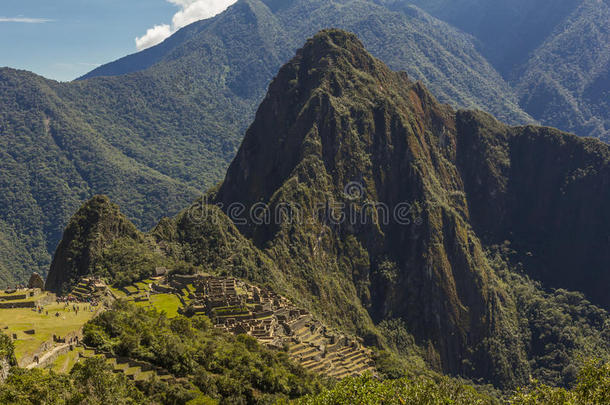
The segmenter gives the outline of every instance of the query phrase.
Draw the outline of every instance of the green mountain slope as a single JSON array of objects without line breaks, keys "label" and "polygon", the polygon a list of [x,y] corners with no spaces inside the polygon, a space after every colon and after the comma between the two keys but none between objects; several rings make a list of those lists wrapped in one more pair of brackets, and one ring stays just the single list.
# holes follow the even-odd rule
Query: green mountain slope
[{"label": "green mountain slope", "polygon": [[[45,272],[50,261],[50,253],[55,249],[65,223],[82,202],[96,191],[106,193],[126,207],[126,212],[140,227],[150,227],[165,213],[177,210],[185,202],[197,195],[197,191],[183,182],[171,178],[129,156],[127,151],[118,149],[96,129],[89,117],[73,107],[70,99],[61,95],[61,85],[24,72],[2,69],[0,73],[1,100],[0,125],[2,135],[0,139],[2,193],[0,193],[0,211],[2,238],[2,249],[7,253],[0,258],[3,286],[25,280],[33,270]],[[119,131],[120,127],[116,125],[112,128]]]},{"label": "green mountain slope", "polygon": [[[242,0],[215,18],[198,22],[184,28],[160,45],[97,68],[82,78],[118,75],[181,60],[185,55],[196,60],[196,65],[201,63],[202,58],[223,58],[227,70],[226,85],[239,96],[258,96],[253,107],[261,100],[268,82],[280,66],[306,38],[323,28],[334,27],[346,29],[358,34],[371,52],[395,69],[405,70],[413,77],[430,85],[441,100],[460,107],[479,108],[489,111],[512,123],[524,123],[532,120],[516,106],[517,100],[512,90],[477,51],[470,37],[412,7],[397,11],[370,0],[350,0],[316,1],[294,0],[283,2],[268,0]],[[261,35],[250,44],[253,35]],[[209,77],[217,82],[218,77]]]},{"label": "green mountain slope", "polygon": [[598,1],[584,1],[562,24],[557,26],[553,32],[533,54],[525,65],[513,74],[522,107],[542,122],[577,134],[590,135],[610,142],[610,41],[610,3]]},{"label": "green mountain slope", "polygon": [[[491,63],[515,88],[519,95],[521,107],[542,123],[584,136],[593,136],[606,141],[610,140],[610,111],[608,107],[610,75],[610,5],[609,1],[589,0],[582,1],[572,0],[509,0],[492,2],[481,0],[410,0],[437,17],[475,36],[481,52]],[[399,9],[406,2],[389,0],[382,2]]]},{"label": "green mountain slope", "polygon": [[[315,36],[278,72],[221,186],[172,219],[163,219],[147,238],[154,238],[159,253],[179,272],[185,262],[198,269],[247,278],[281,292],[331,324],[361,336],[365,343],[391,352],[400,359],[417,352],[432,368],[494,384],[505,389],[526,384],[531,374],[552,385],[569,385],[576,375],[574,366],[590,355],[605,359],[610,358],[609,303],[597,285],[607,285],[609,257],[600,244],[609,219],[596,210],[610,200],[607,191],[591,188],[593,183],[606,184],[610,148],[601,142],[565,134],[549,128],[505,126],[483,112],[458,112],[437,102],[425,87],[392,70],[366,52],[355,35],[332,29]],[[119,282],[118,261],[124,241],[106,238],[99,248],[99,266],[77,265],[78,275],[92,271]],[[67,231],[50,276],[56,277],[71,266],[66,252],[82,249],[80,240]],[[582,288],[585,295],[546,288]],[[570,251],[566,243],[583,240]]]},{"label": "green mountain slope", "polygon": [[[609,282],[606,230],[610,227],[610,219],[599,210],[610,198],[603,188],[609,173],[609,147],[597,141],[584,140],[546,128],[509,128],[483,113],[455,112],[437,103],[426,89],[389,70],[366,54],[357,40],[334,31],[316,36],[279,74],[262,105],[215,199],[225,207],[240,202],[248,213],[262,201],[275,213],[280,203],[298,203],[304,223],[280,222],[245,224],[239,228],[278,263],[300,298],[338,322],[352,324],[367,336],[366,316],[359,316],[361,307],[366,309],[374,323],[393,317],[403,318],[418,340],[432,344],[445,371],[475,375],[483,370],[497,382],[518,381],[527,374],[526,356],[514,334],[512,320],[518,318],[516,305],[486,260],[484,246],[510,239],[521,254],[532,258],[525,269],[548,285],[582,289],[595,303],[610,309],[603,287]],[[370,202],[378,202],[395,214],[398,208],[409,208],[409,226],[385,220],[378,211],[370,212]],[[362,220],[337,222],[324,214],[338,203]],[[361,188],[355,201],[344,194],[344,188],[355,181]]]}]

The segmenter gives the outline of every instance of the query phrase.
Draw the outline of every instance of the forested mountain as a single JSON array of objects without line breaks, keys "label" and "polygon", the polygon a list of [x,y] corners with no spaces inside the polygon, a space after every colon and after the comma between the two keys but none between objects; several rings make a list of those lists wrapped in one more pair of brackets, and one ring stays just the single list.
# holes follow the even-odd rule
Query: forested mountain
[{"label": "forested mountain", "polygon": [[478,43],[477,48],[517,91],[522,108],[542,123],[584,136],[593,136],[610,141],[610,28],[610,3],[606,0],[503,0],[490,2],[485,0],[388,0],[382,2],[398,9],[406,3],[414,3],[439,18],[473,35]]},{"label": "forested mountain", "polygon": [[477,51],[470,37],[414,8],[395,11],[369,0],[314,1],[306,0],[280,1],[241,0],[225,12],[212,19],[197,22],[181,30],[162,44],[95,70],[85,79],[70,83],[57,83],[26,72],[7,69],[0,70],[0,118],[2,165],[0,196],[0,284],[5,285],[25,280],[31,271],[46,273],[51,255],[70,216],[84,200],[97,193],[108,194],[140,228],[150,227],[162,214],[170,215],[221,179],[268,84],[278,69],[308,37],[319,29],[331,26],[347,28],[359,34],[371,51],[396,69],[406,70],[412,78],[424,80],[440,99],[455,106],[485,109],[512,123],[530,122],[531,118],[519,108],[516,94]]},{"label": "forested mountain", "polygon": [[[397,363],[379,365],[390,376],[423,359],[430,368],[508,389],[529,383],[530,375],[550,385],[570,386],[583,359],[592,356],[607,361],[610,357],[610,303],[603,287],[609,284],[607,239],[610,217],[599,211],[609,202],[610,147],[602,142],[535,126],[510,127],[482,112],[458,111],[439,103],[421,83],[414,82],[403,72],[394,72],[369,54],[355,36],[339,30],[326,30],[313,37],[275,77],[221,186],[171,220],[165,218],[147,235],[136,232],[108,200],[99,196],[83,207],[71,222],[56,254],[47,283],[55,291],[67,290],[79,276],[94,272],[116,283],[147,277],[159,262],[176,271],[206,271],[246,278],[281,292],[335,326],[361,336],[366,344],[391,353]],[[581,288],[584,294],[561,289]]]},{"label": "forested mountain", "polygon": [[[197,22],[181,30],[161,44],[157,46],[100,67],[87,74],[83,78],[124,74],[160,64],[180,62],[182,75],[202,74],[206,79],[228,87],[236,96],[255,99],[252,112],[264,94],[269,81],[281,66],[306,39],[321,29],[331,27],[346,29],[359,35],[371,52],[396,70],[404,70],[412,77],[430,86],[442,101],[466,108],[479,108],[493,113],[504,120],[515,124],[532,120],[516,104],[516,99],[510,88],[477,51],[470,37],[415,8],[408,6],[400,10],[393,10],[372,0],[291,0],[287,1],[265,0],[241,0],[225,12],[211,19]],[[192,68],[203,63],[207,67],[200,72],[192,73]],[[216,71],[219,65],[226,68],[226,76],[220,77]],[[185,57],[191,64],[184,65]]]},{"label": "forested mountain", "polygon": [[[95,192],[104,192],[123,204],[127,213],[139,226],[149,227],[165,213],[177,211],[180,206],[197,195],[197,190],[184,182],[161,173],[135,154],[144,150],[132,132],[120,123],[119,114],[97,117],[95,112],[81,110],[73,106],[77,103],[85,103],[82,95],[76,95],[78,102],[63,92],[68,87],[25,72],[2,68],[0,72],[0,155],[0,185],[0,285],[13,285],[17,282],[26,280],[33,271],[46,272],[49,262],[67,220],[85,200]],[[106,94],[88,94],[91,99],[110,103],[117,94],[108,89]],[[114,103],[114,109],[135,116],[134,109]],[[151,109],[137,109],[139,117],[144,117]],[[150,130],[150,138],[159,138],[155,130]],[[123,145],[113,141],[113,137],[122,139]],[[128,97],[138,98],[137,93],[130,92]],[[89,105],[90,110],[105,107]],[[154,119],[149,114],[143,121]]]}]

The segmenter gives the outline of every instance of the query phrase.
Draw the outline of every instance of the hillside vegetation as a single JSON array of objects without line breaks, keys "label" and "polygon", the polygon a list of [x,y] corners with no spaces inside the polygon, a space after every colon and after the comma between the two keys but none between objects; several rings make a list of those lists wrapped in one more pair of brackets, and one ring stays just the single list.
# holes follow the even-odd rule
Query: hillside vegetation
[{"label": "hillside vegetation", "polygon": [[[551,126],[583,136],[592,136],[610,141],[610,109],[608,103],[610,96],[610,2],[595,0],[504,0],[491,2],[483,0],[410,0],[440,19],[473,35],[479,44],[477,48],[517,91],[521,108],[545,125]],[[397,7],[405,2],[392,0],[382,0],[387,4]]]},{"label": "hillside vegetation", "polygon": [[607,1],[488,1],[304,0],[241,0],[220,15],[187,26],[159,45],[103,66],[72,83],[56,83],[24,71],[0,69],[0,140],[3,178],[0,187],[0,284],[11,285],[25,281],[33,270],[44,274],[69,218],[82,202],[96,194],[110,195],[142,231],[152,226],[161,216],[171,215],[221,180],[268,85],[277,70],[307,38],[322,28],[337,27],[357,33],[369,50],[395,70],[403,70],[429,87],[439,100],[458,108],[481,109],[512,125],[539,122],[579,134],[608,139],[609,10]]}]

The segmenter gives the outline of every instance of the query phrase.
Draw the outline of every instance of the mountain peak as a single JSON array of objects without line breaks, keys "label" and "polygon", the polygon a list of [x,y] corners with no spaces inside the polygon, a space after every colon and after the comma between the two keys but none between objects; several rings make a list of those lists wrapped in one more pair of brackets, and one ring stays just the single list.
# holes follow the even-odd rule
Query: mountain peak
[{"label": "mountain peak", "polygon": [[56,251],[45,285],[45,289],[53,292],[64,293],[71,289],[80,277],[84,276],[94,267],[96,259],[104,248],[118,238],[125,237],[136,239],[140,239],[140,234],[136,228],[120,211],[118,206],[110,201],[107,196],[99,195],[93,197],[83,205],[71,219],[64,233],[61,241]]},{"label": "mountain peak", "polygon": [[326,29],[319,32],[307,41],[303,48],[298,51],[296,57],[293,61],[306,66],[310,69],[321,69],[326,75],[338,70],[344,70],[347,68],[354,68],[370,74],[377,72],[389,73],[389,69],[382,63],[369,54],[365,47],[355,34],[341,29]]},{"label": "mountain peak", "polygon": [[302,49],[304,52],[309,51],[318,51],[321,53],[329,53],[350,51],[349,52],[368,54],[363,44],[355,34],[341,29],[331,28],[322,30],[315,34],[312,38],[308,39],[306,43]]},{"label": "mountain peak", "polygon": [[[392,98],[400,98],[408,105],[419,97],[410,94],[416,88],[404,73],[393,72],[381,62],[369,54],[360,41],[354,34],[339,29],[326,29],[311,37],[291,61],[284,65],[270,85],[268,93],[258,110],[255,120],[248,130],[237,156],[229,168],[225,181],[219,192],[219,197],[226,203],[240,201],[248,204],[270,195],[309,154],[317,154],[330,167],[337,166],[331,148],[346,142],[342,131],[322,131],[334,125],[329,122],[340,119],[340,111],[349,109],[365,111],[376,104],[382,104]],[[264,184],[253,183],[250,173],[265,180]],[[322,149],[310,148],[315,131],[315,143],[322,144]],[[346,157],[334,156],[342,161]],[[333,127],[342,127],[340,122]]]}]

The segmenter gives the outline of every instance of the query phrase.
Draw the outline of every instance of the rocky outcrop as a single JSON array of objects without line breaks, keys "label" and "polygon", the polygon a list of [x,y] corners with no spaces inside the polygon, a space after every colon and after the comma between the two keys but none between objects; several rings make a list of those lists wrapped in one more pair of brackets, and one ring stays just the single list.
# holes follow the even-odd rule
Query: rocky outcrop
[{"label": "rocky outcrop", "polygon": [[45,283],[43,279],[39,274],[35,272],[31,275],[29,280],[28,283],[28,288],[31,289],[44,289],[44,285]]},{"label": "rocky outcrop", "polygon": [[610,214],[607,209],[610,199],[610,147],[596,140],[567,134],[554,129],[530,126],[511,128],[480,112],[459,112],[456,117],[458,133],[457,158],[467,196],[472,225],[487,244],[509,242],[520,253],[518,258],[531,276],[544,282],[547,287],[565,288],[584,292],[591,301],[608,310],[610,306],[608,287],[610,283]]},{"label": "rocky outcrop", "polygon": [[83,205],[70,221],[54,256],[45,285],[46,290],[57,293],[65,293],[77,284],[79,279],[96,271],[95,264],[103,249],[115,240],[121,237],[131,238],[137,240],[141,239],[141,235],[133,224],[121,214],[120,209],[105,196],[96,196]]}]

